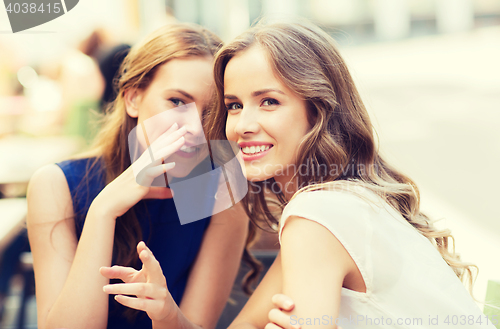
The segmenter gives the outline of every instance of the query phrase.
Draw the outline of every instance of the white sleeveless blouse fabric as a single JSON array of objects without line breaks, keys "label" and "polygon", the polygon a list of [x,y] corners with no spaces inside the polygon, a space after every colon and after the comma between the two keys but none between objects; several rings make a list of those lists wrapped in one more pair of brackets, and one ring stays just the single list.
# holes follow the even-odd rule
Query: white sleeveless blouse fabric
[{"label": "white sleeveless blouse fabric", "polygon": [[[316,324],[326,324],[334,321],[344,329],[355,328],[495,328],[475,303],[464,286],[428,239],[423,236],[396,211],[374,193],[364,188],[358,187],[355,193],[345,190],[323,190],[300,193],[287,204],[281,217],[279,234],[280,244],[282,231],[288,217],[293,216],[301,217],[317,222],[326,228],[335,236],[348,252],[358,267],[366,284],[366,293],[357,292],[342,287],[340,313],[336,319],[326,313]],[[311,321],[315,319],[302,318],[302,322]]]}]

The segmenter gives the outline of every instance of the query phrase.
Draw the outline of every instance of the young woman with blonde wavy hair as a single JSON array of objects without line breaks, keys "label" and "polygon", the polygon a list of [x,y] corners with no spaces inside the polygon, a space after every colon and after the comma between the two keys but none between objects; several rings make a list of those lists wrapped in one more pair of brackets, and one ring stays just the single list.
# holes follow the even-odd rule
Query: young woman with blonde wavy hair
[{"label": "young woman with blonde wavy hair", "polygon": [[[483,315],[460,280],[472,282],[471,265],[462,262],[454,252],[450,231],[436,229],[431,220],[421,212],[419,192],[414,182],[386,162],[378,152],[370,119],[348,70],[332,38],[318,27],[307,23],[279,23],[270,25],[259,24],[224,46],[216,56],[214,72],[218,101],[214,110],[208,116],[209,140],[227,139],[238,143],[242,151],[249,187],[245,209],[252,221],[279,224],[280,252],[270,269],[230,328],[272,328],[301,326],[305,328],[372,328],[431,328],[448,326],[469,328],[492,327],[491,321]],[[270,194],[280,201],[283,210],[279,222],[267,205]]]},{"label": "young woman with blonde wavy hair", "polygon": [[[419,208],[419,192],[413,181],[388,164],[377,151],[372,124],[347,68],[332,38],[318,27],[305,23],[256,25],[222,48],[216,56],[214,71],[217,96],[217,103],[207,116],[208,140],[228,139],[239,144],[250,189],[244,201],[247,214],[257,226],[279,224],[280,253],[230,328],[375,328],[434,328],[438,327],[493,328],[490,320],[483,315],[461,281],[472,281],[472,266],[462,262],[452,249],[452,237],[448,230],[438,230]],[[269,203],[281,205],[282,212],[279,221]]]},{"label": "young woman with blonde wavy hair", "polygon": [[[213,58],[221,43],[220,38],[197,25],[173,24],[164,27],[151,34],[141,43],[133,47],[124,61],[118,83],[118,96],[112,104],[92,151],[84,156],[42,168],[32,177],[28,192],[28,231],[34,262],[39,328],[156,328],[180,328],[188,325],[194,328],[214,328],[227,300],[239,266],[248,230],[248,220],[240,204],[204,219],[181,225],[169,188],[151,185],[154,179],[168,172],[172,177],[187,178],[209,154],[198,142],[205,138],[200,119],[213,98]],[[156,146],[155,158],[166,160],[153,162],[145,169],[140,182],[134,173],[129,151],[129,135],[136,126],[143,126],[148,119],[194,102],[197,110],[195,120],[171,123],[157,139],[149,141]],[[110,279],[119,279],[126,283],[108,286]],[[130,287],[137,289],[137,294],[126,290]],[[127,307],[132,307],[145,312],[137,312]]]}]

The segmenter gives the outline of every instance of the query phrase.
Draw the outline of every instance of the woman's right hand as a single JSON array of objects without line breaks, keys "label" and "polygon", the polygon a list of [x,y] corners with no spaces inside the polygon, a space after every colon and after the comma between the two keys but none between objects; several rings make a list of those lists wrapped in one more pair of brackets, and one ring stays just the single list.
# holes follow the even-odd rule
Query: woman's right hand
[{"label": "woman's right hand", "polygon": [[179,310],[175,302],[168,289],[166,279],[162,271],[161,266],[145,243],[141,241],[137,246],[137,250],[139,257],[143,263],[142,269],[138,271],[130,267],[115,266],[111,267],[100,267],[100,274],[109,279],[120,279],[125,283],[109,284],[103,287],[104,292],[115,295],[115,300],[121,304],[128,307],[146,312],[154,324],[160,322],[171,322],[171,320]]},{"label": "woman's right hand", "polygon": [[[103,212],[115,218],[121,216],[142,199],[163,199],[172,198],[172,192],[169,188],[163,187],[151,187],[153,180],[158,176],[163,174],[176,166],[174,162],[163,164],[163,159],[167,158],[179,150],[184,144],[185,126],[179,129],[176,122],[170,128],[153,142],[150,146],[139,158],[120,175],[105,187],[93,201],[92,206],[100,208],[99,213]],[[150,149],[153,154],[154,161],[151,161]]]},{"label": "woman's right hand", "polygon": [[[290,316],[284,312],[290,312],[294,309],[295,305],[291,298],[283,294],[276,294],[272,296],[272,301],[275,307],[268,313],[268,318],[270,322],[265,326],[265,329],[281,329],[279,328],[288,329],[299,329],[302,327],[298,324],[291,324]],[[339,325],[336,329],[342,329]]]}]

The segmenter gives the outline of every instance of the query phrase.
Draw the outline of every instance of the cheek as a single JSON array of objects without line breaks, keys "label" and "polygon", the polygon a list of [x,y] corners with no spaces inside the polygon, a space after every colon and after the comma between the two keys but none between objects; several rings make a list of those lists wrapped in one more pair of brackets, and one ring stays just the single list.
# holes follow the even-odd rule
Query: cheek
[{"label": "cheek", "polygon": [[154,119],[150,120],[147,120],[152,118],[156,115],[161,113],[162,111],[161,105],[160,105],[156,102],[153,101],[148,98],[149,99],[146,99],[142,102],[138,112],[138,122],[142,122],[149,121],[149,122],[154,121]]},{"label": "cheek", "polygon": [[293,127],[296,126],[296,122],[293,122],[293,120],[289,120],[289,118],[283,116],[268,121],[274,123],[271,125],[267,125],[266,133],[274,139],[281,148],[286,149],[295,147],[294,143],[296,132]]},{"label": "cheek", "polygon": [[225,130],[226,136],[228,140],[237,141],[237,137],[235,132],[234,129],[236,123],[234,119],[228,116],[227,120],[226,121],[226,125]]}]

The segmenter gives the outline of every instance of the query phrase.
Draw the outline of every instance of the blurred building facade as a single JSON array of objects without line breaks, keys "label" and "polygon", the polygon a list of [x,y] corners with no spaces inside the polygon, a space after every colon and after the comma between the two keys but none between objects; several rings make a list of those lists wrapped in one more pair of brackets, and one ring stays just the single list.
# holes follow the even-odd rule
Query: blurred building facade
[{"label": "blurred building facade", "polygon": [[222,36],[224,40],[228,40],[243,31],[254,22],[263,16],[269,19],[300,16],[311,20],[326,29],[332,31],[342,30],[355,38],[350,42],[383,41],[439,33],[460,32],[469,30],[473,28],[500,24],[500,2],[495,0],[166,0],[166,5],[177,19],[201,24],[206,26]]}]

